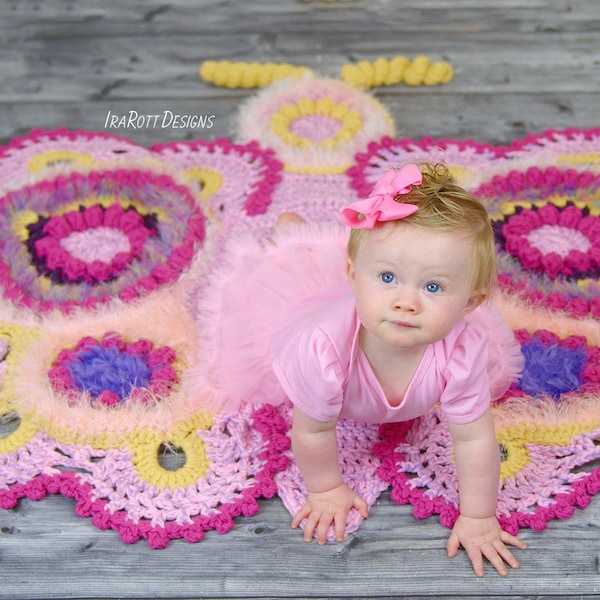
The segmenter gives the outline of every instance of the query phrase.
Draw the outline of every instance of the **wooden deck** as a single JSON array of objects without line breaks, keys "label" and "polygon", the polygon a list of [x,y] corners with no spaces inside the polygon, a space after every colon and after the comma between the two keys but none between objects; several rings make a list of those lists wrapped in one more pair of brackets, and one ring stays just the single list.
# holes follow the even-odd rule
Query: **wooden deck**
[{"label": "wooden deck", "polygon": [[[596,0],[353,0],[346,2],[285,0],[183,0],[162,3],[138,0],[2,0],[0,7],[0,143],[38,127],[103,130],[107,112],[122,113],[132,109],[153,114],[164,109],[183,114],[215,114],[214,127],[205,130],[149,129],[118,132],[142,144],[181,139],[212,139],[232,133],[232,116],[251,91],[219,89],[201,81],[196,71],[203,60],[218,59],[287,62],[308,66],[324,75],[338,76],[343,63],[399,54],[412,58],[420,54],[451,62],[456,72],[451,84],[434,88],[397,86],[375,92],[395,119],[398,137],[471,138],[484,142],[507,143],[515,138],[553,128],[598,126],[600,82],[600,2]],[[88,521],[73,515],[73,502],[58,496],[36,502],[23,501],[14,511],[0,511],[0,598],[474,598],[600,598],[600,497],[567,521],[551,523],[545,533],[523,532],[530,549],[518,553],[523,568],[502,579],[488,568],[485,579],[476,579],[464,552],[450,562],[444,550],[448,532],[434,520],[416,521],[408,508],[394,505],[384,493],[359,531],[340,543],[322,547],[302,543],[300,533],[289,529],[289,515],[278,499],[263,501],[257,517],[240,519],[234,531],[222,537],[213,531],[198,545],[174,540],[165,551],[150,550],[144,541],[128,547],[113,532],[99,531]]]}]

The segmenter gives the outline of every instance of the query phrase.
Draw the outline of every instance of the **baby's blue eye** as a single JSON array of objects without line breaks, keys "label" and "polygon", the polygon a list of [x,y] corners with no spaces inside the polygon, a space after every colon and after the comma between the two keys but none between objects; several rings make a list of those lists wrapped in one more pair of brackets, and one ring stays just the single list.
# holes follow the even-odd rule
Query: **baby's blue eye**
[{"label": "baby's blue eye", "polygon": [[387,284],[391,284],[395,282],[395,277],[392,273],[386,272],[380,274],[380,278],[383,283]]},{"label": "baby's blue eye", "polygon": [[438,283],[435,283],[431,282],[433,283],[428,283],[425,287],[426,291],[432,293],[436,293],[440,292],[442,288],[441,287]]}]

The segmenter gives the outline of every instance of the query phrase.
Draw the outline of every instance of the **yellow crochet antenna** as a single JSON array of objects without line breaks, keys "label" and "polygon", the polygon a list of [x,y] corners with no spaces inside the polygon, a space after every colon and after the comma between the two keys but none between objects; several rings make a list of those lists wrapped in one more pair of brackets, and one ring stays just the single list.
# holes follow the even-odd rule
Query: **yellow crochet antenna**
[{"label": "yellow crochet antenna", "polygon": [[367,89],[380,86],[390,86],[399,83],[404,83],[411,86],[424,85],[430,86],[447,83],[453,78],[453,68],[449,63],[440,61],[432,64],[429,58],[425,56],[418,56],[412,62],[404,56],[397,56],[391,60],[381,57],[373,61],[361,61],[355,64],[344,65],[341,70],[341,79],[354,86]]},{"label": "yellow crochet antenna", "polygon": [[267,86],[279,79],[291,76],[300,76],[311,71],[306,67],[299,67],[286,63],[273,63],[214,61],[204,61],[199,70],[200,78],[217,86],[231,88],[258,88]]}]

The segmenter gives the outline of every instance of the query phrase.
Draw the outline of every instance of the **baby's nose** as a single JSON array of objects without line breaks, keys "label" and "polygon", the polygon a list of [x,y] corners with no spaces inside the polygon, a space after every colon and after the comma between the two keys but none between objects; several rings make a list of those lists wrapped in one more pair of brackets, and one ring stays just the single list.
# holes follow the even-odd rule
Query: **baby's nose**
[{"label": "baby's nose", "polygon": [[403,289],[397,295],[395,299],[395,309],[410,312],[417,312],[419,307],[418,297],[417,293],[411,290]]}]

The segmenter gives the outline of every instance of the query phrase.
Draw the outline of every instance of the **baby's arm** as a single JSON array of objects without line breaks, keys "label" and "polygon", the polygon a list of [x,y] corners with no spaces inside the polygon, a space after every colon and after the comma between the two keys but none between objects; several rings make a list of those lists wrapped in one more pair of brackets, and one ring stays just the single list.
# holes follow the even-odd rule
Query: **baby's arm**
[{"label": "baby's arm", "polygon": [[304,531],[304,541],[311,541],[316,530],[318,543],[322,544],[326,542],[329,526],[334,523],[336,541],[343,541],[347,514],[351,508],[356,508],[365,519],[368,515],[368,505],[364,500],[343,483],[338,461],[338,452],[336,432],[337,419],[327,422],[316,421],[294,406],[292,433],[292,446],[296,462],[302,475],[309,494],[306,504],[297,512],[292,521],[292,527],[297,528],[303,519],[307,519]]},{"label": "baby's arm", "polygon": [[451,423],[450,428],[454,441],[455,460],[459,479],[460,514],[447,544],[448,553],[450,557],[456,556],[460,544],[464,547],[471,561],[476,575],[483,576],[483,556],[487,558],[502,576],[507,574],[505,562],[514,568],[519,568],[519,563],[505,544],[509,544],[522,549],[527,548],[524,542],[502,530],[495,516],[497,504],[500,468],[500,458],[491,411],[489,409],[484,415],[472,423],[461,425]]}]

